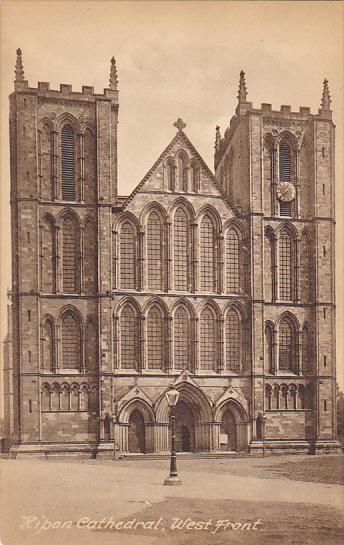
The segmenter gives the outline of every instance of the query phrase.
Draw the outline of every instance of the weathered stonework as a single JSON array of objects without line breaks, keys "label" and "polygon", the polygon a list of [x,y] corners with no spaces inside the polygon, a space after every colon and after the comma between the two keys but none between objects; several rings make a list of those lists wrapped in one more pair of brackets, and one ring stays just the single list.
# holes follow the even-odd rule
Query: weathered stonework
[{"label": "weathered stonework", "polygon": [[[185,134],[183,121],[177,120],[177,134],[129,197],[117,196],[117,139],[118,105],[117,74],[113,58],[109,88],[96,95],[91,86],[74,93],[70,85],[61,85],[59,91],[50,90],[48,83],[40,82],[37,88],[29,87],[21,71],[10,99],[12,246],[12,328],[6,346],[6,423],[12,455],[33,454],[65,454],[110,456],[132,452],[167,452],[169,448],[169,412],[165,394],[172,382],[181,394],[177,406],[177,446],[179,450],[209,451],[232,450],[311,451],[328,446],[336,448],[335,426],[334,173],[334,128],[327,103],[315,116],[306,107],[294,114],[287,105],[275,113],[267,103],[257,110],[247,100],[243,73],[240,80],[239,104],[223,139],[217,130],[214,177]],[[277,196],[282,144],[289,145],[292,184],[296,193],[285,217]],[[67,126],[72,137],[64,141],[63,130]],[[62,193],[73,191],[75,197],[67,201]]]}]

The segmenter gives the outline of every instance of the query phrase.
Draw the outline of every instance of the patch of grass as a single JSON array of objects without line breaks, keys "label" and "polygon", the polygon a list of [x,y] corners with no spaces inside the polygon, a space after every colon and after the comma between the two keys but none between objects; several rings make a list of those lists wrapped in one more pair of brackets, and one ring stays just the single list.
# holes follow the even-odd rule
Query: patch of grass
[{"label": "patch of grass", "polygon": [[276,477],[286,477],[292,480],[323,483],[330,484],[344,484],[344,456],[328,456],[310,457],[306,460],[299,460],[295,457],[295,461],[282,462],[275,465],[272,465],[266,468],[267,471],[276,473]]},{"label": "patch of grass", "polygon": [[[340,512],[333,508],[318,505],[302,503],[270,502],[249,502],[226,500],[211,500],[180,498],[170,498],[123,520],[128,522],[134,520],[143,523],[163,519],[157,530],[141,528],[123,530],[98,530],[100,531],[115,532],[117,538],[120,533],[133,536],[133,545],[140,542],[140,537],[155,537],[160,545],[297,545],[342,545],[344,537],[343,526],[344,522]],[[196,522],[202,522],[204,527],[198,530],[194,527],[187,528],[187,523],[182,529],[173,528],[174,518],[183,521],[187,519]],[[226,530],[222,527],[216,531],[216,523],[221,520],[226,520],[237,526],[229,525]],[[242,525],[250,522],[249,528]],[[208,528],[204,526],[209,521]]]}]

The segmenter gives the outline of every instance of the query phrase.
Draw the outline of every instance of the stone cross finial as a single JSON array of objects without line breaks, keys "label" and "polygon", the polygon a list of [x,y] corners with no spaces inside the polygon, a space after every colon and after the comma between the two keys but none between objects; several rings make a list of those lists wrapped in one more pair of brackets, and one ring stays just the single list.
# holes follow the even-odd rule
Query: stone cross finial
[{"label": "stone cross finial", "polygon": [[112,57],[111,61],[110,76],[109,81],[110,89],[115,90],[119,89],[118,88],[118,77],[117,73],[116,62],[114,57]]},{"label": "stone cross finial", "polygon": [[239,85],[239,89],[237,98],[238,98],[239,103],[246,103],[247,93],[245,78],[245,74],[244,71],[241,70],[240,74]]},{"label": "stone cross finial", "polygon": [[174,127],[175,127],[180,131],[182,131],[186,126],[186,125],[181,118],[177,118],[179,119],[174,123]]},{"label": "stone cross finial", "polygon": [[15,75],[15,81],[19,82],[20,81],[24,81],[24,71],[22,61],[22,52],[20,48],[18,48],[16,52],[17,58],[16,56]]},{"label": "stone cross finial", "polygon": [[329,111],[330,109],[331,99],[329,91],[328,83],[328,79],[324,79],[323,84],[323,90],[321,102],[321,109]]}]

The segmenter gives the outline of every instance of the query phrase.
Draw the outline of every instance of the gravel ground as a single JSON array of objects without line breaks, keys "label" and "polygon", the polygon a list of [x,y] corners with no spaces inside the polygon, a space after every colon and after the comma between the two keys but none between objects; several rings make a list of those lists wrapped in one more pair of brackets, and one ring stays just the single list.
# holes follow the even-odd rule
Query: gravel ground
[{"label": "gravel ground", "polygon": [[[319,544],[336,545],[343,541],[342,517],[344,509],[343,487],[338,484],[343,456],[298,456],[209,460],[203,459],[179,460],[178,466],[183,485],[178,487],[162,486],[169,469],[168,460],[145,461],[49,460],[32,459],[0,460],[1,482],[0,511],[2,515],[0,541],[4,545],[234,545],[297,545]],[[174,519],[190,519],[182,529],[171,528]],[[226,520],[229,524],[225,530],[222,526],[213,534],[218,520]],[[261,519],[258,529],[253,529],[252,524]],[[157,523],[162,519],[155,530],[150,526]],[[196,523],[204,523],[196,530]],[[231,524],[247,525],[242,528]],[[212,524],[204,526],[210,519]]]}]

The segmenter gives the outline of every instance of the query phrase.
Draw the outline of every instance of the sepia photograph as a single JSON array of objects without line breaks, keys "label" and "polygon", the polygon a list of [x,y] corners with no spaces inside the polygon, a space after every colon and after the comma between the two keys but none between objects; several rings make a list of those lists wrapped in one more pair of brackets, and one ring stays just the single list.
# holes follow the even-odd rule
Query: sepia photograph
[{"label": "sepia photograph", "polygon": [[344,539],[344,212],[343,157],[344,3],[333,1],[3,0],[0,4],[0,170],[0,545],[341,545]]}]

